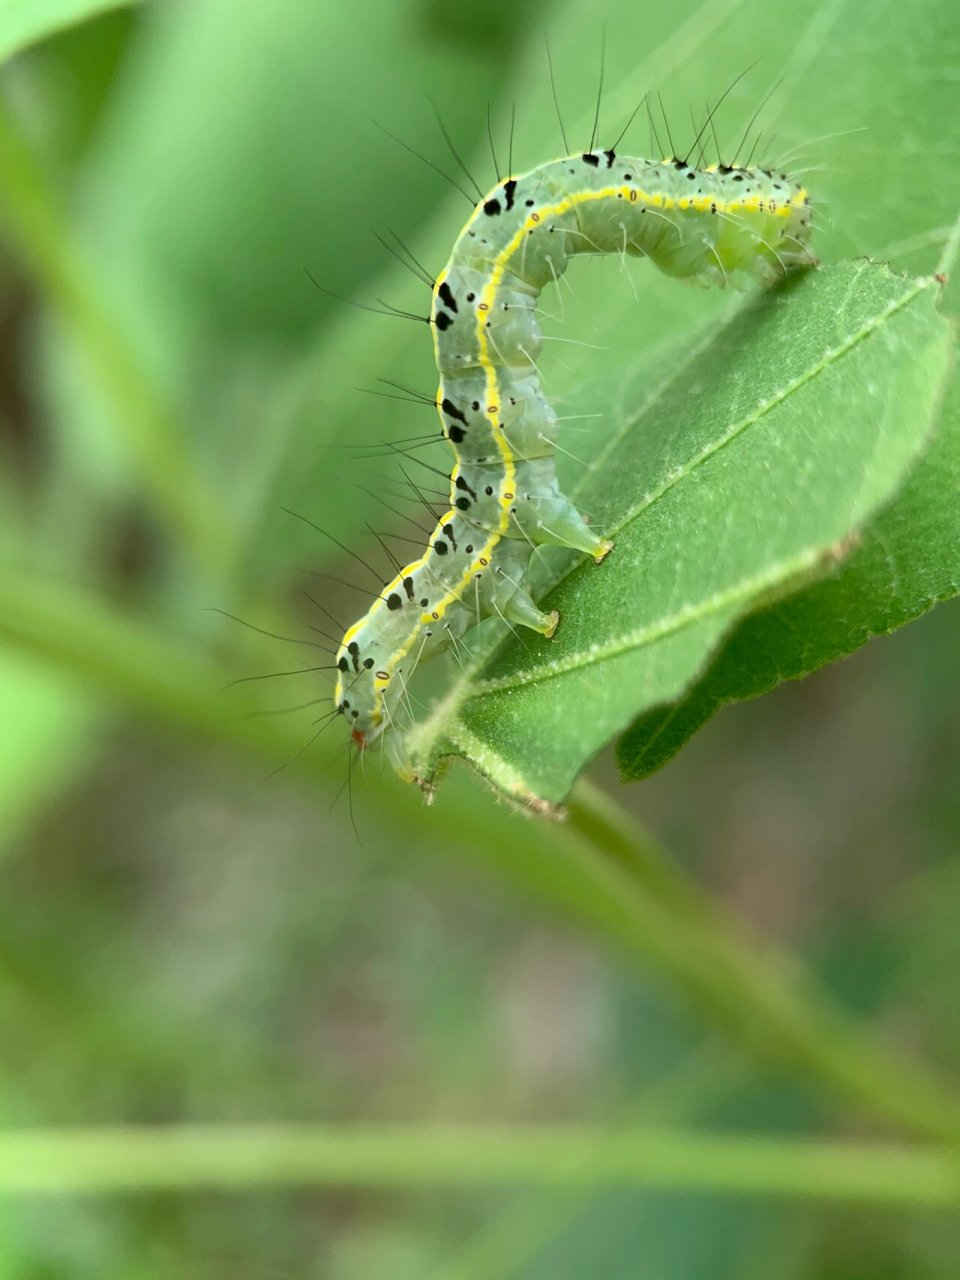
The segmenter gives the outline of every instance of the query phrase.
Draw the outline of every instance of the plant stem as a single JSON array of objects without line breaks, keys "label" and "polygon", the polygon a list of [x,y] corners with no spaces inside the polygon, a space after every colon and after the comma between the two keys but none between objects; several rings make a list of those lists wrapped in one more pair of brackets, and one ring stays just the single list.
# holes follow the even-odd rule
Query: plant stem
[{"label": "plant stem", "polygon": [[573,1127],[518,1128],[409,1126],[369,1127],[252,1124],[243,1126],[194,1125],[172,1128],[79,1129],[9,1133],[0,1138],[0,1195],[134,1192],[146,1189],[234,1189],[303,1185],[409,1188],[416,1187],[497,1187],[527,1185],[556,1188],[613,1186],[796,1198],[831,1202],[950,1209],[960,1208],[960,1163],[949,1153],[875,1145],[854,1146],[792,1139],[692,1134],[681,1130],[651,1129],[624,1133]]},{"label": "plant stem", "polygon": [[619,805],[587,781],[579,782],[570,805],[570,824],[581,840],[583,863],[623,904],[622,940],[647,956],[759,1056],[814,1076],[874,1114],[916,1135],[951,1142],[960,1141],[960,1103],[941,1080],[921,1063],[903,1061],[862,1031],[827,994],[810,981],[787,953],[756,937],[715,902],[660,849]]}]

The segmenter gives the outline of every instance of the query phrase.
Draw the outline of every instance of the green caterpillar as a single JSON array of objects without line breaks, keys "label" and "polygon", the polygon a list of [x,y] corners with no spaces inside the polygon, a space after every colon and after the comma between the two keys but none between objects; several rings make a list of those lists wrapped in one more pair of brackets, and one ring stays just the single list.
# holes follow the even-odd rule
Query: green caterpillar
[{"label": "green caterpillar", "polygon": [[674,156],[657,161],[592,150],[549,162],[521,175],[503,180],[475,207],[435,284],[430,317],[440,383],[436,398],[442,433],[456,456],[450,479],[450,510],[440,519],[422,555],[399,571],[365,615],[348,629],[336,654],[335,710],[347,718],[354,741],[362,750],[380,738],[400,775],[412,779],[398,723],[399,706],[414,668],[425,658],[452,645],[483,617],[493,615],[551,638],[560,615],[539,610],[523,583],[533,547],[550,543],[584,552],[601,562],[613,545],[593,530],[557,486],[554,451],[559,420],[541,390],[536,363],[543,344],[535,310],[542,287],[560,279],[572,255],[605,253],[646,257],[666,275],[718,286],[773,282],[795,267],[816,263],[808,248],[813,216],[805,188],[782,173],[723,165],[699,169]]}]

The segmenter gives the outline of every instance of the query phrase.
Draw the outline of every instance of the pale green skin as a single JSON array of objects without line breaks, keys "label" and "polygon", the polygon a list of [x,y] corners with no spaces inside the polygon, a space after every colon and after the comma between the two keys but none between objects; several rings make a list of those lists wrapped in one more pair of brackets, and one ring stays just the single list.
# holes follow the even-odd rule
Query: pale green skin
[{"label": "pale green skin", "polygon": [[590,527],[556,485],[554,450],[558,419],[543,395],[535,365],[543,344],[535,308],[543,286],[560,278],[574,254],[612,253],[646,257],[665,274],[706,284],[772,283],[793,268],[816,262],[807,248],[812,217],[806,191],[784,175],[744,169],[696,170],[676,160],[655,161],[595,152],[560,159],[498,184],[476,209],[461,232],[434,290],[431,318],[440,383],[437,400],[443,432],[458,458],[451,476],[450,512],[440,520],[423,556],[403,569],[361,620],[349,629],[336,656],[340,669],[334,699],[362,748],[386,732],[386,751],[398,771],[409,777],[397,719],[407,683],[419,661],[455,643],[483,617],[493,614],[550,637],[559,617],[541,612],[522,583],[534,544],[553,543],[603,558],[611,546]]}]

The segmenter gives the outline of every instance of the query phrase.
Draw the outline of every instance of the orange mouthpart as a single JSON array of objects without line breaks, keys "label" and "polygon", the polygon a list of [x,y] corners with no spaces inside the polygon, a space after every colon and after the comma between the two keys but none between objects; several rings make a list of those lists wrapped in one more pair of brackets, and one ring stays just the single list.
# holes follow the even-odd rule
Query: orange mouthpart
[{"label": "orange mouthpart", "polygon": [[352,730],[351,735],[352,739],[361,751],[365,748],[365,738],[363,732],[356,728]]}]

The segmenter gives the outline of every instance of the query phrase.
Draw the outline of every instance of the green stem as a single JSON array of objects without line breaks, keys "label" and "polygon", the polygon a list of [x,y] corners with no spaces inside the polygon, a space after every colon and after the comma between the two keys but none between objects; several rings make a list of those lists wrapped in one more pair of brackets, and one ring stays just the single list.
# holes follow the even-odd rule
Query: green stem
[{"label": "green stem", "polygon": [[628,1133],[576,1127],[517,1128],[412,1126],[368,1127],[191,1125],[175,1128],[80,1129],[10,1133],[0,1137],[0,1194],[98,1194],[165,1189],[228,1189],[306,1185],[401,1188],[428,1187],[458,1188],[536,1186],[560,1189],[609,1186],[781,1197],[863,1205],[952,1209],[960,1208],[960,1163],[949,1153],[875,1145],[858,1146],[791,1139],[699,1134],[665,1129],[636,1130]]},{"label": "green stem", "polygon": [[623,809],[593,785],[581,781],[570,804],[570,825],[581,839],[581,855],[590,874],[623,903],[622,939],[649,957],[758,1056],[818,1078],[868,1110],[919,1136],[952,1142],[960,1141],[960,1103],[944,1082],[921,1063],[904,1061],[862,1031],[827,994],[818,988],[788,954],[755,936],[724,910],[670,859]]},{"label": "green stem", "polygon": [[157,513],[180,545],[189,563],[199,562],[206,571],[219,573],[227,562],[230,545],[223,519],[218,516],[212,494],[201,484],[186,445],[186,433],[160,395],[119,323],[106,307],[92,267],[70,235],[58,201],[46,177],[23,138],[17,120],[0,93],[0,210],[13,250],[54,313],[64,322],[109,404],[123,444],[150,493]]}]

